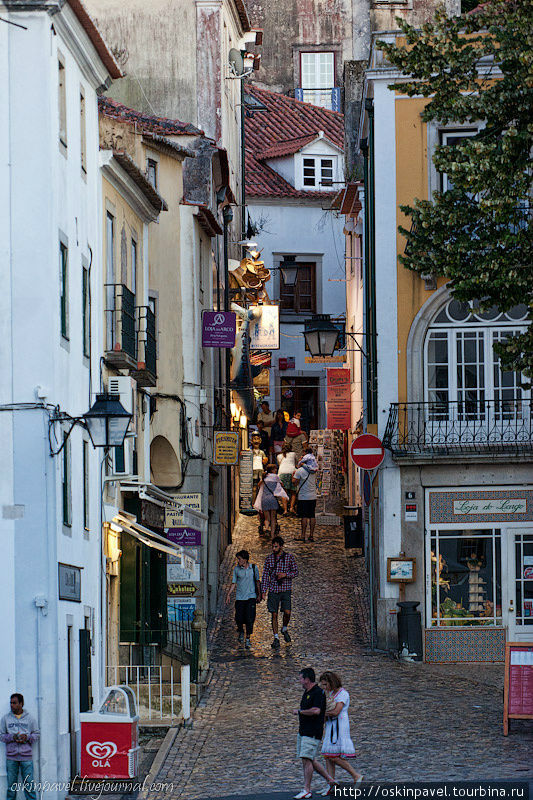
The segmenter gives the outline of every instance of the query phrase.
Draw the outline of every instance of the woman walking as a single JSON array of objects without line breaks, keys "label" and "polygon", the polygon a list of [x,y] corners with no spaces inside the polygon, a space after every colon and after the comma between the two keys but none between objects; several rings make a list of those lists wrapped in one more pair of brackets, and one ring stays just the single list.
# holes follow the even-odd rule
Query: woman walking
[{"label": "woman walking", "polygon": [[276,457],[281,453],[283,444],[286,434],[288,422],[285,419],[283,411],[280,408],[276,413],[274,423],[271,430],[271,439],[273,452]]},{"label": "woman walking", "polygon": [[288,499],[288,495],[284,490],[281,484],[279,477],[276,473],[277,468],[275,464],[268,464],[266,468],[266,473],[259,485],[259,491],[254,506],[255,509],[264,513],[265,519],[265,533],[272,533],[276,534],[280,531],[277,522],[277,514],[279,507],[278,499]]},{"label": "woman walking", "polygon": [[292,476],[296,468],[296,454],[292,452],[290,443],[283,443],[281,453],[277,456],[278,466],[278,474],[282,485],[287,494],[290,498],[290,507],[288,510],[288,500],[282,499],[282,503],[284,511],[282,516],[286,516],[289,513],[295,513],[296,494],[292,482]]},{"label": "woman walking", "polygon": [[[364,776],[357,772],[349,761],[355,757],[355,749],[350,734],[350,727],[348,713],[350,698],[348,692],[343,688],[340,677],[335,672],[327,671],[320,676],[319,682],[326,695],[327,706],[326,711],[325,732],[321,751],[326,761],[326,769],[331,778],[335,779],[335,767],[338,766],[345,770],[352,776],[355,786],[359,786]],[[327,796],[334,793],[334,787],[329,786],[321,792],[322,796]]]}]

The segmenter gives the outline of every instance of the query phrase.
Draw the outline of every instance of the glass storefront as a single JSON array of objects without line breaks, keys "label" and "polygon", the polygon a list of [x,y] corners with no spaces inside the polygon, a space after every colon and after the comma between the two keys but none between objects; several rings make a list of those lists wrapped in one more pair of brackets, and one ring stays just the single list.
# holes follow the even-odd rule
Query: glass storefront
[{"label": "glass storefront", "polygon": [[494,625],[502,625],[502,574],[501,551],[501,529],[489,530],[461,529],[431,530],[431,625],[440,627]]}]

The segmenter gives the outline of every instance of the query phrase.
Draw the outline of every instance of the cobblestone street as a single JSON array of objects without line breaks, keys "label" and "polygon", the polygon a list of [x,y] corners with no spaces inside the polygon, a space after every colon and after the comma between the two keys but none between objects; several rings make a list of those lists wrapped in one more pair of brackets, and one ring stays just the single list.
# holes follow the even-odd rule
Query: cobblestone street
[{"label": "cobblestone street", "polygon": [[[261,569],[271,543],[258,538],[256,518],[241,517],[223,565],[224,606],[212,629],[211,678],[200,707],[195,711],[193,728],[180,730],[157,778],[173,784],[172,797],[190,800],[286,791],[288,798],[302,787],[301,766],[295,755],[297,723],[291,711],[298,706],[301,693],[297,672],[304,666],[338,671],[351,697],[350,715],[352,736],[358,753],[356,765],[368,781],[479,780],[533,780],[532,757],[533,723],[516,721],[508,738],[502,736],[503,666],[402,664],[384,655],[368,655],[366,648],[367,626],[364,613],[365,584],[360,560],[346,555],[341,528],[317,525],[315,543],[296,542],[297,521],[281,521],[286,550],[296,556],[300,574],[293,587],[292,644],[283,643],[278,654],[270,648],[272,638],[265,605],[260,603],[251,652],[238,645],[233,618],[233,595],[229,591],[235,552],[245,546]],[[315,793],[325,784],[317,775],[312,782]]]}]

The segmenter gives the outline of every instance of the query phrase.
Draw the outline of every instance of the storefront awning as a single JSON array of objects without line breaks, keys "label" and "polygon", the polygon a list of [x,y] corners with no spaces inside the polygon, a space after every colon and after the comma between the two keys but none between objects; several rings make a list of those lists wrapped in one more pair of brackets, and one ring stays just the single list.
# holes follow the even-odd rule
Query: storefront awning
[{"label": "storefront awning", "polygon": [[175,555],[181,552],[180,546],[163,537],[151,530],[139,524],[136,520],[134,516],[122,511],[114,516],[110,524],[112,530],[129,534],[149,547],[157,549],[170,555]]}]

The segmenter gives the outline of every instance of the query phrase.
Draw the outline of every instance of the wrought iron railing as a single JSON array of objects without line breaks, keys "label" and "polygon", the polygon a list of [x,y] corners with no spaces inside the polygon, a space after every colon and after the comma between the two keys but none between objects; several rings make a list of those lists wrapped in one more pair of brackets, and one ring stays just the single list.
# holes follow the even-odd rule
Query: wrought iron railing
[{"label": "wrought iron railing", "polygon": [[488,400],[472,399],[448,402],[442,401],[399,403],[392,403],[382,444],[396,456],[424,454],[433,456],[477,452],[482,453],[499,452],[533,452],[533,423],[531,399],[494,399]]},{"label": "wrought iron railing", "polygon": [[193,628],[191,620],[176,618],[168,621],[168,633],[167,644],[164,650],[167,654],[183,663],[189,663],[191,670],[191,681],[195,682],[198,678],[199,646],[200,636],[199,632]]},{"label": "wrought iron railing", "polygon": [[146,306],[137,307],[138,319],[137,350],[139,363],[143,363],[145,367],[152,375],[156,376],[156,339],[155,316],[150,307]]},{"label": "wrought iron railing", "polygon": [[294,89],[295,95],[295,99],[306,102],[331,110],[341,112],[341,91],[340,87],[322,88],[306,88],[298,87]]},{"label": "wrought iron railing", "polygon": [[106,325],[106,351],[111,352],[124,352],[133,359],[137,357],[136,334],[135,305],[135,296],[124,284],[106,284],[106,307],[105,311]]}]

